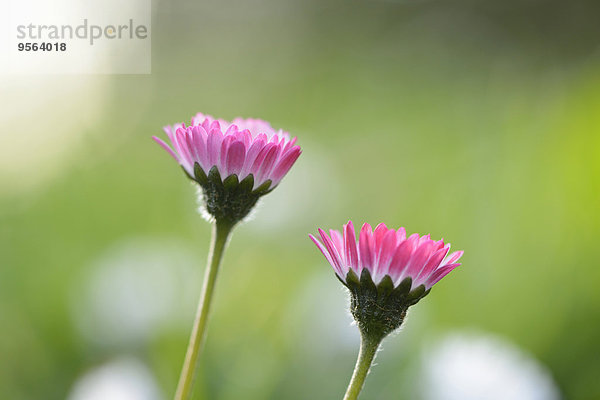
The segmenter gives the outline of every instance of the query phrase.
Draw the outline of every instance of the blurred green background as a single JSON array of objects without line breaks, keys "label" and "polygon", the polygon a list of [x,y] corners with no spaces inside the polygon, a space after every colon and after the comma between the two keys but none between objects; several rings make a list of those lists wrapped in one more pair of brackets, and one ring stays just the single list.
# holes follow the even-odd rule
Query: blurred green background
[{"label": "blurred green background", "polygon": [[428,398],[420,386],[425,353],[448,333],[469,331],[502,339],[534,361],[553,384],[559,399],[600,399],[600,259],[597,238],[600,233],[600,7],[598,2],[519,1],[202,1],[153,1],[152,75],[1,76],[0,195],[0,399],[83,399],[74,395],[87,373],[119,365],[148,384],[147,398],[170,398],[177,383],[200,288],[211,227],[196,212],[195,190],[172,159],[149,138],[165,125],[186,120],[199,111],[227,119],[238,116],[263,118],[297,136],[304,153],[278,189],[264,199],[253,220],[236,229],[223,265],[195,394],[197,399],[340,399],[350,376],[358,347],[356,328],[350,325],[346,295],[324,258],[306,236],[320,227],[340,228],[345,221],[381,223],[450,240],[454,249],[464,249],[463,265],[435,288],[430,296],[413,308],[402,333],[387,339],[363,394],[364,399]]}]

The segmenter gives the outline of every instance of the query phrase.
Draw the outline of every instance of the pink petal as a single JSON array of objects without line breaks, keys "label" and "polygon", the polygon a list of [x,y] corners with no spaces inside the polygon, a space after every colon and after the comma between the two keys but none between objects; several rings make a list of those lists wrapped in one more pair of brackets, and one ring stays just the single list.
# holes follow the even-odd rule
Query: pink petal
[{"label": "pink petal", "polygon": [[167,135],[167,137],[171,140],[173,133],[173,128],[170,126],[165,126],[164,125],[163,130]]},{"label": "pink petal", "polygon": [[342,235],[339,231],[331,229],[330,229],[329,233],[332,241],[338,253],[339,254],[343,265],[348,265],[348,264],[344,256],[345,255],[344,244],[344,240]]},{"label": "pink petal", "polygon": [[426,263],[419,275],[415,281],[415,287],[426,281],[434,270],[438,268],[441,262],[448,252],[450,247],[445,247],[434,252]]},{"label": "pink petal", "polygon": [[249,172],[254,175],[254,181],[256,186],[258,179],[257,175],[267,155],[270,151],[276,147],[275,145],[271,144],[266,144],[260,151],[256,157],[252,166]]},{"label": "pink petal", "polygon": [[442,262],[445,264],[450,264],[454,263],[460,259],[464,253],[464,251],[457,251],[452,253],[448,256],[449,257]]},{"label": "pink petal", "polygon": [[415,240],[416,244],[415,242],[416,245],[419,240],[419,234],[417,233],[415,233],[411,235],[406,239],[409,240]]},{"label": "pink petal", "polygon": [[217,162],[217,165],[222,178],[223,179],[232,174],[228,171],[226,162],[227,160],[227,153],[230,146],[233,141],[235,141],[235,137],[231,135],[225,135],[222,142],[221,142],[219,158]]},{"label": "pink petal", "polygon": [[186,147],[188,150],[192,159],[192,164],[196,163],[194,162],[199,162],[199,158],[200,158],[195,145],[194,141],[193,128],[191,128],[186,131],[184,136],[186,145]]},{"label": "pink petal", "polygon": [[419,245],[420,245],[426,242],[431,240],[430,235],[431,234],[427,234],[427,235],[422,236],[419,241]]},{"label": "pink petal", "polygon": [[257,181],[255,181],[255,185],[260,185],[269,179],[269,175],[279,154],[279,148],[276,144],[271,144],[266,147],[271,146],[271,148],[267,151],[263,161],[258,170],[256,174]]},{"label": "pink petal", "polygon": [[221,127],[219,121],[215,120],[216,121],[212,121],[208,130],[209,131],[216,130],[221,131]]},{"label": "pink petal", "polygon": [[397,243],[396,238],[396,230],[389,230],[385,235],[379,248],[379,255],[378,260],[374,269],[373,276],[374,282],[377,283],[387,274],[389,273],[389,269],[390,263],[395,252]]},{"label": "pink petal", "polygon": [[375,248],[380,250],[383,239],[387,233],[388,232],[388,228],[387,227],[384,223],[379,223],[381,224],[378,224],[374,231],[375,247]]},{"label": "pink petal", "polygon": [[207,118],[205,117],[201,124],[203,128],[204,128],[206,132],[210,132],[211,130],[211,126],[212,118]]},{"label": "pink petal", "polygon": [[406,231],[404,227],[400,227],[397,231],[397,237],[398,243],[406,239]]},{"label": "pink petal", "polygon": [[221,144],[223,140],[223,136],[220,130],[214,129],[209,131],[207,142],[207,153],[208,159],[209,169],[218,164],[220,157]]},{"label": "pink petal", "polygon": [[193,116],[191,122],[193,126],[198,126],[198,125],[202,126],[203,122],[206,120],[206,116],[200,112]]},{"label": "pink petal", "polygon": [[449,264],[442,267],[437,270],[429,277],[425,283],[426,290],[430,288],[438,282],[450,272],[461,264],[457,263],[455,264]]},{"label": "pink petal", "polygon": [[331,240],[322,229],[318,229],[319,233],[328,251],[331,256],[332,261],[334,262],[333,266],[339,270],[341,276],[345,276],[345,271],[347,274],[347,269],[345,270],[340,256]]},{"label": "pink petal", "polygon": [[293,165],[301,153],[300,147],[296,146],[289,151],[281,157],[281,159],[277,161],[277,165],[273,169],[271,176],[274,185],[278,184],[280,181],[290,169]]},{"label": "pink petal", "polygon": [[372,273],[375,260],[374,247],[374,243],[372,227],[368,223],[364,223],[359,234],[359,254],[360,264],[358,273],[360,274],[363,268],[365,268]]},{"label": "pink petal", "polygon": [[333,260],[328,250],[311,234],[309,234],[310,239],[314,242],[325,257],[326,259],[335,271],[340,278],[345,281],[345,277],[343,276],[342,275],[341,270],[337,267],[335,262]]},{"label": "pink petal", "polygon": [[293,147],[296,140],[296,138],[295,137],[292,141],[288,140],[288,141],[284,143],[283,152],[287,152],[291,147]]},{"label": "pink petal", "polygon": [[352,221],[349,221],[344,227],[345,252],[346,262],[354,271],[358,271],[358,255],[356,243],[356,235],[355,230],[353,226]]},{"label": "pink petal", "polygon": [[181,158],[180,158],[185,166],[193,165],[192,157],[189,151],[186,140],[186,130],[181,128],[176,131],[174,138],[175,138],[175,145]]},{"label": "pink petal", "polygon": [[251,132],[247,129],[240,131],[237,132],[236,137],[239,140],[243,142],[246,148],[249,148],[252,142],[252,137]]},{"label": "pink petal", "polygon": [[[244,165],[241,171],[239,176],[240,180],[245,178],[247,176],[253,171],[252,167],[255,162],[261,151],[265,146],[265,142],[261,140],[258,140],[253,142],[247,152]],[[267,153],[262,153],[262,160],[266,154]]]},{"label": "pink petal", "polygon": [[204,170],[207,171],[210,169],[208,165],[206,144],[207,134],[205,130],[199,125],[193,126],[193,137],[194,147],[198,156],[199,163]]},{"label": "pink petal", "polygon": [[182,160],[183,159],[182,154],[181,144],[179,142],[179,135],[176,133],[183,130],[183,128],[178,128],[173,134],[171,141],[174,149],[175,151],[179,156],[180,160]]},{"label": "pink petal", "polygon": [[415,250],[417,241],[414,235],[405,240],[401,243],[396,249],[395,253],[390,263],[390,271],[393,276],[391,277],[395,278],[395,284],[397,284],[403,279],[408,276],[407,271],[407,267],[412,255]]},{"label": "pink petal", "polygon": [[225,133],[225,136],[230,135],[235,136],[238,131],[238,129],[237,125],[233,124],[231,124],[228,128]]},{"label": "pink petal", "polygon": [[178,129],[185,125],[183,124],[179,123],[172,126],[165,126],[164,125],[163,130],[167,135],[167,136],[172,143],[173,141],[174,135],[177,129]]},{"label": "pink petal", "polygon": [[436,242],[434,247],[435,251],[436,251],[443,248],[445,244],[444,243],[443,239],[440,240]]},{"label": "pink petal", "polygon": [[159,138],[155,136],[153,136],[153,139],[162,147],[179,163],[179,160],[176,154],[171,148],[169,145]]},{"label": "pink petal", "polygon": [[272,143],[278,145],[279,143],[280,138],[276,135],[274,135],[270,138],[269,143]]},{"label": "pink petal", "polygon": [[227,153],[226,164],[226,168],[229,175],[234,174],[239,174],[240,171],[244,164],[245,158],[245,147],[243,143],[239,141],[235,141],[230,145]]},{"label": "pink petal", "polygon": [[415,281],[419,275],[425,264],[431,255],[431,250],[433,245],[431,241],[427,241],[423,242],[419,240],[420,245],[416,249],[411,258],[409,264],[406,269],[408,276],[412,277],[413,281]]}]

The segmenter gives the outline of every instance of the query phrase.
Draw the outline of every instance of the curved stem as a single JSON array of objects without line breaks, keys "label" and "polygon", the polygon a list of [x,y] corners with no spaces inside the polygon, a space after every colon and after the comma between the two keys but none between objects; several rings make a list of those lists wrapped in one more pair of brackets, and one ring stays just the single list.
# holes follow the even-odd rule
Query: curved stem
[{"label": "curved stem", "polygon": [[233,224],[216,221],[213,227],[211,246],[208,258],[202,290],[193,328],[175,396],[175,400],[187,400],[190,396],[198,358],[206,335],[206,327],[213,293],[219,267],[227,241],[233,227]]},{"label": "curved stem", "polygon": [[380,338],[369,337],[363,334],[361,338],[360,350],[353,374],[343,400],[356,400],[358,397],[364,385],[365,380],[382,339]]}]

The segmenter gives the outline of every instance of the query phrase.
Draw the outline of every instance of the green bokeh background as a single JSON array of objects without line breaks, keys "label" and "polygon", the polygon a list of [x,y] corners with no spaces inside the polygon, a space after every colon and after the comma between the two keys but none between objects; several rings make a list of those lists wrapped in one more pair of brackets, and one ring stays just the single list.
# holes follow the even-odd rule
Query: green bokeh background
[{"label": "green bokeh background", "polygon": [[[166,399],[174,392],[195,308],[211,228],[196,211],[195,190],[171,158],[150,139],[163,125],[186,120],[199,111],[228,119],[238,116],[259,117],[296,135],[304,153],[278,189],[264,199],[253,220],[237,228],[224,261],[195,393],[197,399],[340,399],[353,366],[359,340],[346,310],[346,295],[327,264],[306,235],[321,227],[339,227],[347,221],[378,223],[444,238],[465,251],[462,266],[432,290],[432,294],[414,308],[402,334],[389,338],[364,391],[364,399],[414,398],[413,380],[422,350],[437,337],[456,330],[475,330],[505,338],[547,367],[565,399],[600,399],[600,258],[597,238],[600,230],[600,32],[598,2],[284,1],[232,2],[154,1],[152,35],[152,75],[32,76],[2,77],[0,196],[0,399],[65,399],[78,378],[89,369],[128,354],[146,363]],[[133,264],[150,299],[140,298],[135,276],[90,294],[90,287],[104,268],[116,273],[129,270]],[[133,306],[120,308],[112,302],[116,317],[95,315],[93,299],[118,297],[130,292]],[[144,331],[120,337],[129,319],[167,307]],[[145,276],[145,263],[162,272]]]}]

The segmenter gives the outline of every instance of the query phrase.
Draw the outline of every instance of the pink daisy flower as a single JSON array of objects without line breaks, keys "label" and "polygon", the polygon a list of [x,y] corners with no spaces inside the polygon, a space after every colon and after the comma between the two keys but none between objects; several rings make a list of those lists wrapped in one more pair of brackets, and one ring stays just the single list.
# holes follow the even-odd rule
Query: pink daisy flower
[{"label": "pink daisy flower", "polygon": [[358,278],[367,270],[375,286],[379,285],[385,277],[389,277],[394,288],[398,287],[404,280],[406,286],[410,278],[409,292],[422,285],[426,292],[435,284],[459,265],[458,261],[464,252],[458,251],[449,254],[450,244],[446,244],[443,240],[435,241],[431,239],[429,235],[420,236],[416,233],[408,237],[403,226],[397,230],[387,228],[385,224],[380,224],[373,230],[371,226],[365,223],[362,227],[357,241],[353,224],[350,220],[344,227],[343,234],[336,230],[330,230],[330,237],[320,228],[319,232],[323,243],[313,236],[309,235],[334,269],[337,276],[346,284],[350,272]]},{"label": "pink daisy flower", "polygon": [[282,130],[276,130],[267,122],[262,120],[237,118],[230,122],[199,113],[192,118],[191,125],[178,124],[164,128],[172,147],[157,137],[153,137],[183,168],[191,178],[196,176],[195,164],[199,166],[204,175],[208,176],[212,168],[216,167],[223,182],[230,175],[236,175],[239,182],[251,175],[253,180],[252,190],[268,182],[268,188],[273,189],[288,172],[301,153],[295,137],[291,139],[288,133]]},{"label": "pink daisy flower", "polygon": [[188,176],[200,185],[200,193],[203,201],[201,206],[202,214],[213,223],[213,234],[201,297],[198,310],[175,397],[179,399],[187,399],[190,394],[198,356],[205,336],[209,310],[219,267],[229,237],[234,227],[248,215],[261,197],[275,188],[290,169],[301,153],[300,147],[295,144],[296,138],[291,139],[287,132],[273,129],[269,123],[258,119],[245,119],[237,118],[230,122],[199,113],[192,118],[191,125],[178,124],[163,128],[171,145],[156,137],[152,137],[180,164]]},{"label": "pink daisy flower", "polygon": [[344,226],[343,233],[331,229],[329,236],[324,230],[318,229],[322,242],[312,235],[309,235],[331,265],[340,281],[350,290],[350,311],[356,322],[361,335],[361,345],[356,366],[344,399],[349,400],[357,399],[381,342],[388,335],[400,327],[405,319],[409,308],[417,303],[430,292],[431,287],[459,265],[457,262],[464,252],[460,251],[449,254],[450,245],[441,240],[437,241],[432,240],[429,235],[421,236],[414,234],[408,237],[404,228],[388,229],[385,224],[380,224],[373,230],[369,224],[362,225],[358,240],[351,220]]}]

